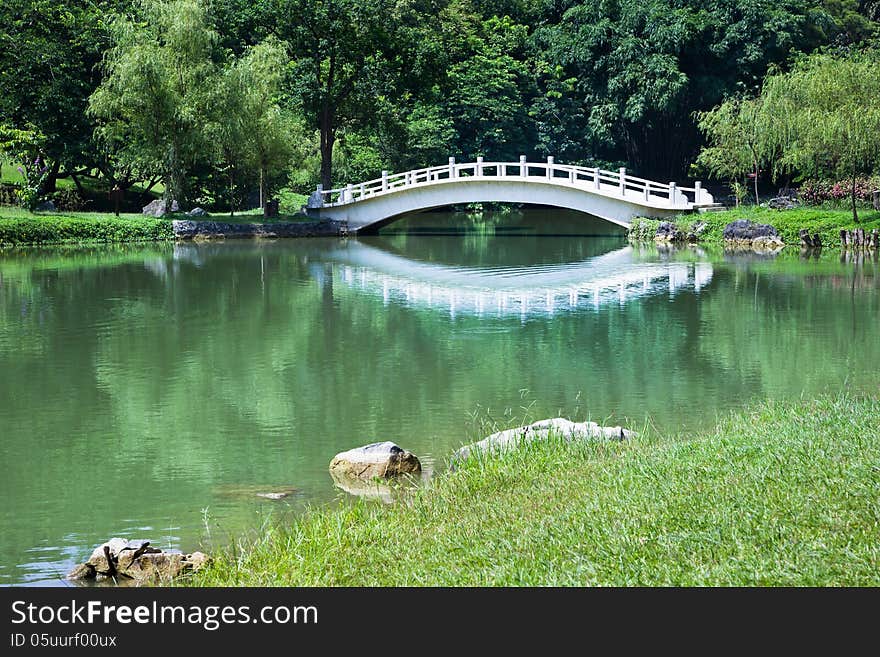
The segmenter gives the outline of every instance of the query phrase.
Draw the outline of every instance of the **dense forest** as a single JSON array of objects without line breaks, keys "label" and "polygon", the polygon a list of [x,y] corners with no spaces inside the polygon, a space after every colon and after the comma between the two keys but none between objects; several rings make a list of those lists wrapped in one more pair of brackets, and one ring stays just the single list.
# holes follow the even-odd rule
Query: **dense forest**
[{"label": "dense forest", "polygon": [[786,72],[805,52],[846,53],[873,42],[880,28],[880,0],[403,0],[5,0],[0,7],[0,145],[6,161],[23,161],[22,176],[45,192],[55,191],[58,179],[72,179],[76,187],[165,188],[173,196],[216,206],[248,204],[284,188],[305,194],[321,181],[326,187],[374,177],[381,171],[433,165],[449,158],[507,160],[555,156],[560,162],[609,167],[627,165],[636,175],[672,181],[713,170],[721,178],[724,170],[703,157],[703,172],[694,167],[707,136],[706,113],[726,101],[758,94],[768,73]]}]

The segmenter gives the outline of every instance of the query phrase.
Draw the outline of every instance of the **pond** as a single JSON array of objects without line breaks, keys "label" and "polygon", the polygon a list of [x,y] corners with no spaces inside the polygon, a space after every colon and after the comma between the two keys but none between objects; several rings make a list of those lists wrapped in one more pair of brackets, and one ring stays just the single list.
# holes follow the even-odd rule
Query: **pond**
[{"label": "pond", "polygon": [[[650,420],[663,432],[692,431],[712,425],[720,413],[766,398],[792,398],[839,390],[875,390],[880,359],[880,267],[874,257],[843,263],[838,252],[805,255],[790,249],[775,258],[697,248],[632,247],[607,223],[570,213],[535,209],[498,214],[430,213],[393,224],[377,237],[15,250],[0,253],[0,518],[0,584],[62,584],[63,575],[109,537],[149,538],[161,548],[212,549],[308,507],[347,499],[328,476],[328,463],[335,453],[376,440],[392,440],[418,454],[428,469],[441,469],[452,449],[479,437],[489,425],[561,415],[640,427]],[[290,493],[278,500],[258,496],[266,492]]]}]

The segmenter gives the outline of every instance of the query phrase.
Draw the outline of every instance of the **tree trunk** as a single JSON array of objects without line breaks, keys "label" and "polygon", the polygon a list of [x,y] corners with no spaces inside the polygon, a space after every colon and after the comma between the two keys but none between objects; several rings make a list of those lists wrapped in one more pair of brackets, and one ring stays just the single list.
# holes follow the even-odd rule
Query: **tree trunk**
[{"label": "tree trunk", "polygon": [[333,124],[333,113],[329,106],[325,105],[321,112],[320,121],[320,143],[321,165],[320,175],[321,183],[324,189],[328,190],[332,188],[332,154],[335,141],[335,127]]},{"label": "tree trunk", "polygon": [[852,205],[853,219],[854,223],[859,223],[856,200],[856,169],[853,165],[852,178],[852,182],[851,197]]},{"label": "tree trunk", "polygon": [[759,169],[757,163],[755,163],[754,168],[754,185],[755,201],[756,205],[760,205],[758,190],[758,175]]},{"label": "tree trunk", "polygon": [[60,165],[60,160],[55,160],[51,166],[47,177],[43,186],[43,193],[47,194],[51,194],[57,191],[57,181],[59,177]]},{"label": "tree trunk", "polygon": [[261,163],[259,171],[259,205],[261,210],[265,210],[265,193],[264,172],[264,168]]}]

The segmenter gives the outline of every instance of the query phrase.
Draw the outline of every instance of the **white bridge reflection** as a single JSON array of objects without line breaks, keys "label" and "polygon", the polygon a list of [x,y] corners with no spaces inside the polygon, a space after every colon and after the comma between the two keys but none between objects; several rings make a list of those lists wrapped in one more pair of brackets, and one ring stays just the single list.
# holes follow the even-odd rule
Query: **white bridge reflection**
[{"label": "white bridge reflection", "polygon": [[462,315],[528,316],[546,315],[589,307],[598,308],[604,304],[623,304],[630,300],[649,295],[666,294],[673,296],[681,290],[699,291],[711,281],[714,272],[709,262],[642,262],[629,246],[602,255],[571,263],[517,267],[463,267],[413,260],[355,241],[351,241],[327,254],[333,270],[333,280],[361,292],[380,297],[385,304],[395,303],[412,307],[437,309],[453,316]]}]

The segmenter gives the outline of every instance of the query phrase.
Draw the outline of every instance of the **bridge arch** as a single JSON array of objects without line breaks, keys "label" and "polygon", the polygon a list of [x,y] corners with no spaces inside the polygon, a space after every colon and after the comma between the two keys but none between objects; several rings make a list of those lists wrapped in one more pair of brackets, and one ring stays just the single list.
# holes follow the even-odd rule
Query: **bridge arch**
[{"label": "bridge arch", "polygon": [[691,188],[682,188],[673,183],[663,184],[627,175],[625,168],[613,173],[599,169],[555,164],[552,157],[545,163],[528,163],[523,156],[519,163],[483,162],[480,157],[475,163],[457,164],[451,157],[448,165],[393,174],[383,173],[381,178],[332,190],[317,189],[310,197],[307,211],[311,216],[345,222],[351,232],[368,232],[410,213],[452,205],[485,202],[535,204],[581,211],[629,229],[633,217],[644,216],[662,218],[714,206],[714,199],[698,182]]}]

